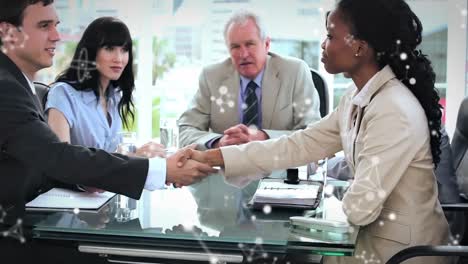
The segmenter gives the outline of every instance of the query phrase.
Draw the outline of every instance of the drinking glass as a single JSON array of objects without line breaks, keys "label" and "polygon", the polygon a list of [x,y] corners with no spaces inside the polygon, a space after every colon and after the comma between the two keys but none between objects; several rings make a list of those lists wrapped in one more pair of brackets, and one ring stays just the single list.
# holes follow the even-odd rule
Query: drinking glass
[{"label": "drinking glass", "polygon": [[126,154],[131,153],[135,153],[137,148],[136,145],[137,137],[135,132],[123,132],[119,133],[119,142],[117,150],[119,153]]},{"label": "drinking glass", "polygon": [[115,214],[114,216],[117,222],[126,222],[132,219],[132,211],[136,209],[136,200],[125,196],[123,195],[119,195],[117,196],[116,205],[116,209]]},{"label": "drinking glass", "polygon": [[161,144],[163,144],[166,148],[166,154],[170,154],[175,153],[178,149],[179,137],[179,133],[176,119],[174,118],[161,118],[160,123],[160,134]]}]

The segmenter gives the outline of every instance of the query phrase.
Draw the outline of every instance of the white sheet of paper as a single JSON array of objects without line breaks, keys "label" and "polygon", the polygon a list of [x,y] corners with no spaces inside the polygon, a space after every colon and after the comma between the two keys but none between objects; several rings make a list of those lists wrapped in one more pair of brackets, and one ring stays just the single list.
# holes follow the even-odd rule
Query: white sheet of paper
[{"label": "white sheet of paper", "polygon": [[74,208],[83,209],[91,209],[95,210],[98,209],[113,197],[117,194],[110,192],[96,193],[78,192],[70,190],[58,188],[53,188],[47,192],[40,195],[30,202],[26,204],[27,210],[43,209],[47,210],[48,209],[76,209]]}]

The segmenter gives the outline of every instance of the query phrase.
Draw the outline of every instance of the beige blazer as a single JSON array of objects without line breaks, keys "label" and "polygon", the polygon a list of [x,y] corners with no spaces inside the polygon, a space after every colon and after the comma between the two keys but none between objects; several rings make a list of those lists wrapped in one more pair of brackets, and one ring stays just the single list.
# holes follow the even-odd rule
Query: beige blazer
[{"label": "beige blazer", "polygon": [[[433,169],[430,140],[426,116],[416,97],[396,77],[388,65],[373,77],[368,86],[368,91],[357,95],[357,88],[353,85],[342,99],[337,109],[319,122],[312,125],[287,137],[261,142],[254,142],[241,146],[221,148],[225,163],[225,176],[227,181],[237,185],[244,185],[256,176],[246,176],[313,162],[343,150],[355,177],[343,199],[343,208],[349,222],[360,227],[356,249],[354,257],[324,257],[325,263],[362,263],[366,260],[373,259],[384,263],[397,252],[407,247],[417,245],[438,245],[447,243],[449,233],[448,225],[438,200],[438,191]],[[434,258],[416,258],[405,263],[417,263],[432,264],[448,263],[448,259]]]},{"label": "beige blazer", "polygon": [[[262,128],[272,139],[301,128],[320,119],[318,94],[314,86],[309,68],[305,62],[296,58],[284,57],[270,53],[267,60],[262,82],[262,97],[261,101],[262,113]],[[183,113],[178,121],[180,133],[180,146],[185,146],[196,142],[200,149],[206,149],[205,145],[208,141],[221,136],[225,130],[240,123],[238,111],[238,101],[240,86],[240,76],[232,64],[230,58],[220,63],[211,65],[202,70],[199,80],[199,89],[195,95],[189,108]]]}]

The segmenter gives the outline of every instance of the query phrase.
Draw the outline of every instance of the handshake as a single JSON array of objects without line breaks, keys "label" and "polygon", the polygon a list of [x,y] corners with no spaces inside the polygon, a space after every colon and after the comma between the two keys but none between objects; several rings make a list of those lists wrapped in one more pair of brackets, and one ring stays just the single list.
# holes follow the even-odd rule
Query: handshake
[{"label": "handshake", "polygon": [[[166,158],[166,184],[172,184],[176,187],[180,187],[190,185],[199,181],[211,174],[219,171],[212,166],[218,166],[223,164],[219,160],[221,156],[221,153],[219,149],[204,151],[204,152],[195,150],[195,144],[191,145],[181,149],[172,155]],[[213,157],[218,157],[217,159],[213,159]]]}]

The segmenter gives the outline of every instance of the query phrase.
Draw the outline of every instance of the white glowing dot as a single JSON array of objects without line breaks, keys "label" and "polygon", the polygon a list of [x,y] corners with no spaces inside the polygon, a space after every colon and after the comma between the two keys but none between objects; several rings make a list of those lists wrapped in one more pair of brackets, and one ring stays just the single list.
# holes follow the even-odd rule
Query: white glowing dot
[{"label": "white glowing dot", "polygon": [[410,65],[406,65],[405,67],[406,69],[410,69]]},{"label": "white glowing dot", "polygon": [[272,210],[271,206],[269,205],[265,205],[263,208],[263,212],[266,214],[270,214]]},{"label": "white glowing dot", "polygon": [[78,208],[74,208],[73,211],[74,214],[79,214],[80,213],[80,209]]},{"label": "white glowing dot", "polygon": [[210,262],[211,264],[215,264],[218,263],[219,259],[217,257],[211,256],[210,258]]},{"label": "white glowing dot", "polygon": [[249,131],[249,134],[256,134],[258,131],[258,127],[255,125],[253,124],[248,127]]},{"label": "white glowing dot", "polygon": [[367,192],[365,196],[365,197],[367,201],[371,201],[374,200],[375,196],[373,192]]},{"label": "white glowing dot", "polygon": [[386,194],[387,193],[383,190],[378,190],[377,194],[379,198],[384,198]]},{"label": "white glowing dot", "polygon": [[242,249],[244,246],[244,244],[243,243],[239,243],[238,246],[238,248]]},{"label": "white glowing dot", "polygon": [[399,40],[396,40],[396,44],[400,45],[401,44],[401,40],[397,39]]},{"label": "white glowing dot", "polygon": [[318,11],[322,13],[324,12],[324,9],[321,7],[320,8],[319,6]]},{"label": "white glowing dot", "polygon": [[229,102],[228,100],[228,107],[233,108],[235,104],[234,101],[230,100]]},{"label": "white glowing dot", "polygon": [[432,136],[436,136],[437,135],[437,131],[436,130],[432,130],[431,132]]},{"label": "white glowing dot", "polygon": [[403,51],[400,55],[400,59],[402,60],[406,60],[408,57],[408,55],[404,52]]},{"label": "white glowing dot", "polygon": [[466,9],[462,9],[461,13],[463,17],[464,16],[467,16],[467,10]]},{"label": "white glowing dot", "polygon": [[221,86],[219,89],[219,93],[222,95],[227,94],[228,90],[226,86]]},{"label": "white glowing dot", "polygon": [[298,117],[301,118],[305,117],[304,116],[304,114],[305,113],[302,112],[298,113]]},{"label": "white glowing dot", "polygon": [[334,190],[334,186],[332,185],[326,185],[324,189],[324,191],[326,195],[330,196],[332,195]]},{"label": "white glowing dot", "polygon": [[210,99],[211,101],[215,101],[217,99],[213,96],[211,96]]},{"label": "white glowing dot", "polygon": [[262,245],[263,243],[263,238],[259,237],[257,237],[255,241],[256,244],[258,245]]},{"label": "white glowing dot", "polygon": [[186,231],[193,231],[194,227],[193,225],[189,224],[185,225],[184,224],[183,229]]},{"label": "white glowing dot", "polygon": [[223,100],[221,98],[217,98],[219,99],[216,99],[216,104],[220,106],[221,105],[223,104]]},{"label": "white glowing dot", "polygon": [[247,262],[252,262],[253,260],[254,259],[250,256],[247,257]]},{"label": "white glowing dot", "polygon": [[384,224],[385,223],[381,220],[378,222],[379,226],[383,226]]},{"label": "white glowing dot", "polygon": [[312,102],[313,101],[309,98],[308,97],[305,101],[305,105],[310,105]]},{"label": "white glowing dot", "polygon": [[292,105],[293,108],[297,107],[297,103],[295,102],[293,102]]},{"label": "white glowing dot", "polygon": [[244,110],[248,107],[247,104],[243,103],[242,102],[241,108]]},{"label": "white glowing dot", "polygon": [[255,221],[256,220],[256,216],[254,215],[252,215],[251,218],[252,221]]},{"label": "white glowing dot", "polygon": [[394,213],[390,213],[388,216],[389,220],[393,220],[392,221],[396,219],[396,214]]},{"label": "white glowing dot", "polygon": [[411,78],[410,77],[409,82],[411,85],[415,85],[416,83],[416,79],[415,78]]},{"label": "white glowing dot", "polygon": [[348,228],[348,232],[351,233],[353,233],[355,230],[353,226],[349,226]]},{"label": "white glowing dot", "polygon": [[220,108],[220,113],[224,113],[225,111],[225,109],[224,108]]},{"label": "white glowing dot", "polygon": [[335,26],[335,24],[334,23],[330,23],[330,28],[334,28]]}]

